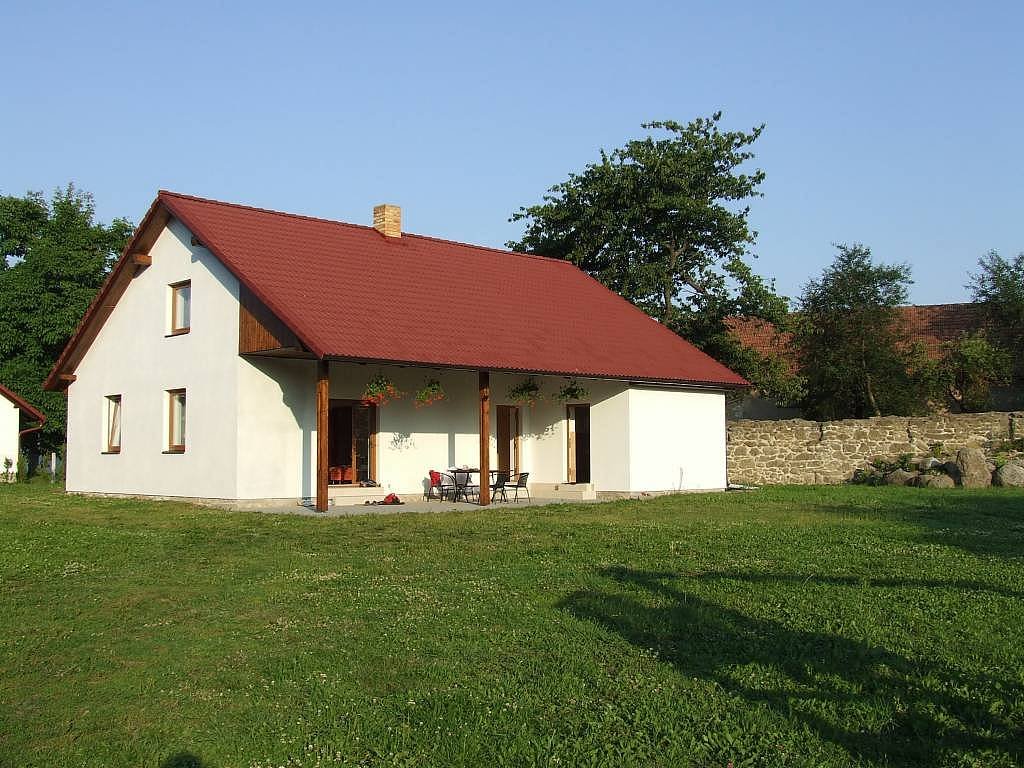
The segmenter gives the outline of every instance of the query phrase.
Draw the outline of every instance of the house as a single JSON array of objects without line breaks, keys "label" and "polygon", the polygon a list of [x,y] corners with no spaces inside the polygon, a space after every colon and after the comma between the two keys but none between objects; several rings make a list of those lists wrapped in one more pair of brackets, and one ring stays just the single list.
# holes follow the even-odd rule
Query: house
[{"label": "house", "polygon": [[[985,329],[987,322],[985,307],[978,303],[949,303],[945,304],[901,306],[897,310],[897,322],[903,325],[911,342],[921,343],[935,360],[942,356],[944,345]],[[731,317],[726,319],[726,324],[731,335],[744,346],[764,356],[783,360],[792,373],[798,369],[797,353],[792,344],[792,333],[778,331],[770,322],[757,318]],[[755,391],[749,391],[729,407],[729,418],[764,419],[800,418],[800,409],[780,406],[772,401],[758,396]],[[1019,387],[1012,386],[992,389],[992,406],[998,410],[1013,410],[1024,406],[1024,396]]]},{"label": "house", "polygon": [[[74,492],[227,500],[256,504],[314,498],[317,508],[380,498],[385,492],[421,496],[430,470],[456,466],[528,472],[533,495],[589,497],[726,487],[725,391],[747,386],[742,379],[567,262],[403,233],[398,206],[376,206],[371,227],[276,212],[161,191],[44,384],[48,389],[68,391],[67,489]],[[406,394],[436,381],[446,399],[418,409],[408,396],[379,406],[365,401],[367,384],[381,377]],[[544,398],[531,407],[509,396],[534,381]],[[551,395],[574,380],[582,391],[565,403]]]},{"label": "house", "polygon": [[[41,429],[45,421],[45,416],[38,410],[10,389],[0,383],[0,480],[7,481],[12,479],[17,466],[21,439],[25,434]],[[36,422],[35,426],[23,427],[22,424]],[[8,460],[10,461],[10,469],[5,468]]]}]

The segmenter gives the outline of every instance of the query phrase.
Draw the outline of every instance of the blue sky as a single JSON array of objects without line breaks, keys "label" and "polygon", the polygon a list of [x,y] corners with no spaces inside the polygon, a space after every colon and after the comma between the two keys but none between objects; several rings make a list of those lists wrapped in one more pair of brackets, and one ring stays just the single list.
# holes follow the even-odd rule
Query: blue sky
[{"label": "blue sky", "polygon": [[607,149],[642,133],[640,123],[653,119],[687,120],[722,109],[728,129],[766,123],[755,163],[767,172],[763,198],[752,202],[752,222],[759,233],[755,268],[791,297],[832,258],[831,242],[864,241],[882,261],[907,261],[915,270],[914,303],[964,300],[966,274],[989,248],[1011,256],[1024,249],[1023,58],[1019,50],[1024,11],[1022,3],[514,3],[7,3],[0,12],[7,76],[0,102],[0,192],[48,191],[70,180],[94,194],[101,219],[124,215],[138,222],[158,188],[363,223],[377,201],[400,204],[406,230],[498,247],[521,232],[507,217]]}]

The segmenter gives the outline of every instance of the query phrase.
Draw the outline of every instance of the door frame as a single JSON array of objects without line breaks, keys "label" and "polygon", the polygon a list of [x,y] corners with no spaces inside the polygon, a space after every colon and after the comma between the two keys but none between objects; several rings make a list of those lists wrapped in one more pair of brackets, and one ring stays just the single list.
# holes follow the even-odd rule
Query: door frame
[{"label": "door frame", "polygon": [[[567,483],[574,484],[578,482],[577,478],[575,412],[575,408],[582,407],[587,409],[589,418],[591,407],[591,403],[572,403],[566,405],[567,465]],[[587,482],[592,482],[592,459],[590,459],[590,478]],[[593,424],[588,432],[588,440],[592,441],[590,437]],[[588,457],[590,454],[590,445],[588,449]]]},{"label": "door frame", "polygon": [[497,446],[497,468],[501,470],[502,449],[501,428],[504,423],[510,430],[509,438],[505,447],[509,452],[507,469],[513,477],[521,471],[522,445],[522,413],[520,407],[516,405],[496,405],[497,417],[495,428],[495,435]]},{"label": "door frame", "polygon": [[[330,411],[336,407],[360,407],[368,409],[369,413],[368,479],[374,482],[378,482],[378,443],[379,421],[379,408],[373,404],[367,404],[358,399],[330,398],[328,406],[328,420],[330,424]],[[355,438],[353,429],[353,439],[351,449],[351,465],[353,469],[353,480],[351,485],[357,485],[360,481],[355,478],[356,467],[355,456]],[[329,440],[333,439],[329,434]]]}]

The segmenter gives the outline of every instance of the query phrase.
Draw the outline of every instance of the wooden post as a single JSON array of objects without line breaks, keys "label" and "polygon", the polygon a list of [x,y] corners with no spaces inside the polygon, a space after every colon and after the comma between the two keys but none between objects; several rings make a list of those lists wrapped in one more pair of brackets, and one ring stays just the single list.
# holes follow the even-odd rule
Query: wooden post
[{"label": "wooden post", "polygon": [[316,409],[317,446],[316,457],[316,511],[325,513],[328,509],[328,455],[329,437],[328,433],[329,411],[329,363],[325,360],[319,360],[317,364]]},{"label": "wooden post", "polygon": [[490,430],[490,394],[489,371],[479,371],[479,438],[480,442],[479,475],[479,504],[485,506],[490,504],[490,462],[489,438]]}]

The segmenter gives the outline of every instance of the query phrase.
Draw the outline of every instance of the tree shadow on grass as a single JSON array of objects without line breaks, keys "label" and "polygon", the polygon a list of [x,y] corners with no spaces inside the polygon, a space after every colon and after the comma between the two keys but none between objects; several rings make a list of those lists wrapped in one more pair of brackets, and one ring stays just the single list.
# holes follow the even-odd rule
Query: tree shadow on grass
[{"label": "tree shadow on grass", "polygon": [[980,580],[964,579],[921,579],[901,577],[871,577],[738,571],[732,570],[703,572],[696,577],[703,581],[741,581],[755,583],[804,585],[809,584],[845,587],[882,588],[902,589],[915,588],[934,590],[954,590],[960,592],[983,592],[1011,599],[1024,600],[1024,592],[1004,587]]},{"label": "tree shadow on grass", "polygon": [[591,621],[621,636],[635,646],[656,651],[660,659],[675,666],[681,674],[717,683],[725,691],[751,703],[765,706],[800,730],[806,727],[846,751],[851,757],[887,765],[920,766],[952,762],[951,753],[986,754],[985,764],[1005,764],[1022,756],[1024,689],[1017,681],[986,675],[970,675],[932,663],[908,659],[884,648],[826,633],[795,630],[774,621],[754,618],[687,592],[672,584],[680,575],[611,567],[600,572],[610,582],[607,590],[576,591],[559,606],[580,619]]},{"label": "tree shadow on grass", "polygon": [[209,765],[196,755],[190,752],[185,751],[181,751],[172,754],[160,762],[159,768],[210,768]]}]

